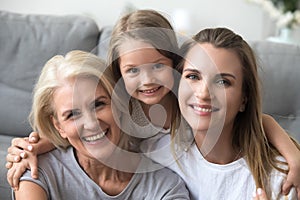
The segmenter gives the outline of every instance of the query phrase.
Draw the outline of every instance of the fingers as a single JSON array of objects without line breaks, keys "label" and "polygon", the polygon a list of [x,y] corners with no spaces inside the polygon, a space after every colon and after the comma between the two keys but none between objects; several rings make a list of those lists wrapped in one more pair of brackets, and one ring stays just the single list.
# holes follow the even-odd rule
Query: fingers
[{"label": "fingers", "polygon": [[7,167],[9,167],[9,169],[7,173],[7,180],[8,182],[14,190],[16,190],[18,189],[19,181],[20,178],[26,170],[26,169],[30,169],[32,178],[38,179],[38,160],[37,156],[31,154],[27,154],[29,155],[28,158],[24,159],[21,160],[21,162],[15,163],[12,164],[12,166],[8,166],[11,164],[7,163]]},{"label": "fingers", "polygon": [[30,163],[31,174],[32,178],[37,179],[38,177],[38,166],[37,168],[38,164],[37,159],[36,159]]},{"label": "fingers", "polygon": [[22,175],[26,169],[27,168],[23,165],[20,165],[20,163],[15,163],[12,168],[9,169],[7,173],[7,180],[8,182],[14,190],[18,190],[19,182],[19,180]]},{"label": "fingers", "polygon": [[15,153],[19,151],[20,152],[21,150],[25,150],[32,151],[32,146],[29,141],[28,137],[24,137],[26,138],[16,138],[12,139],[11,145],[8,149],[8,153],[14,153],[18,154],[19,153]]},{"label": "fingers", "polygon": [[29,142],[32,143],[37,143],[40,139],[40,137],[38,133],[36,132],[32,132],[29,136]]},{"label": "fingers", "polygon": [[282,193],[283,195],[287,195],[290,191],[290,190],[293,186],[293,183],[288,180],[286,180],[282,186]]},{"label": "fingers", "polygon": [[5,167],[8,169],[12,168],[13,164],[12,162],[6,162]]},{"label": "fingers", "polygon": [[18,162],[22,159],[21,158],[19,155],[11,154],[7,154],[6,159],[6,161],[11,163]]}]

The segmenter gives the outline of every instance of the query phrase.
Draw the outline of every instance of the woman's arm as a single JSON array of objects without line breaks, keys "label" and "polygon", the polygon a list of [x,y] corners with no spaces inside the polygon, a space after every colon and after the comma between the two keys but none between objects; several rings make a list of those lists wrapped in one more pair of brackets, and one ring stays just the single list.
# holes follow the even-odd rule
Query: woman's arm
[{"label": "woman's arm", "polygon": [[14,192],[16,200],[47,200],[47,196],[46,193],[42,187],[35,183],[30,181],[21,181],[19,185],[19,190],[18,190]]},{"label": "woman's arm", "polygon": [[289,166],[289,173],[288,173],[286,182],[283,184],[282,188],[283,194],[287,195],[293,185],[295,187],[298,194],[298,199],[300,199],[300,151],[292,141],[289,136],[277,122],[271,116],[264,114],[263,117],[263,124],[264,130],[268,139],[277,149],[287,161]]}]

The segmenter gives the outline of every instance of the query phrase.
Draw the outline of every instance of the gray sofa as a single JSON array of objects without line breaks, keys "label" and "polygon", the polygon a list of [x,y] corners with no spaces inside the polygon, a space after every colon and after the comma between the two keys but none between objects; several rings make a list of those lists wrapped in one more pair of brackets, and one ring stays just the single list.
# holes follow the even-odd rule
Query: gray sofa
[{"label": "gray sofa", "polygon": [[[26,137],[31,130],[27,121],[27,117],[30,109],[31,101],[31,94],[34,83],[41,69],[46,61],[53,56],[57,54],[64,54],[71,50],[78,49],[92,52],[103,58],[106,57],[111,27],[98,27],[92,19],[81,16],[59,16],[27,15],[12,13],[4,11],[0,11],[0,122],[0,200],[10,199],[11,193],[10,188],[6,180],[5,156],[12,137]],[[262,70],[261,75],[263,79],[264,89],[264,111],[274,116],[281,125],[300,141],[300,96],[299,92],[300,84],[300,47],[262,41],[249,42],[257,53]]]}]

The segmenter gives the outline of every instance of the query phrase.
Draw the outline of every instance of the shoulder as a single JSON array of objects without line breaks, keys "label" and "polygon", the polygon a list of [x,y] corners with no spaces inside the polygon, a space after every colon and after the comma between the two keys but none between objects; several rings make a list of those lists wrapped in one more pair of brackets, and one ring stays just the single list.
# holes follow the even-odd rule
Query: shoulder
[{"label": "shoulder", "polygon": [[49,162],[51,162],[51,164],[55,164],[56,163],[60,165],[60,164],[65,163],[70,163],[70,161],[74,159],[74,156],[73,149],[74,148],[70,147],[65,150],[63,149],[55,149],[51,151],[44,154],[38,156],[39,166],[39,167],[43,168],[45,165],[48,166],[49,166]]},{"label": "shoulder", "polygon": [[154,180],[161,183],[164,182],[166,182],[171,185],[177,183],[183,183],[183,181],[179,175],[168,168],[163,166],[163,165],[156,163],[154,163],[153,166],[155,166],[152,171],[146,172],[142,175],[148,179],[149,180],[151,181]]},{"label": "shoulder", "polygon": [[174,172],[167,168],[162,167],[162,168],[155,171],[143,173],[141,176],[142,176],[141,180],[139,182],[140,187],[145,188],[143,189],[146,193],[147,191],[145,190],[151,191],[151,194],[155,195],[159,199],[163,198],[170,199],[189,199],[189,193],[185,183],[181,178],[181,177]]}]

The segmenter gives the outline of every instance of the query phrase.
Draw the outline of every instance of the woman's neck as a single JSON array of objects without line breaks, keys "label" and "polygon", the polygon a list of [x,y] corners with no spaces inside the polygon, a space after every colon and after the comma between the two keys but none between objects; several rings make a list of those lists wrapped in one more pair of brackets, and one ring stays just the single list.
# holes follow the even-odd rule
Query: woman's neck
[{"label": "woman's neck", "polygon": [[80,166],[85,172],[96,184],[100,186],[103,191],[109,195],[113,196],[118,194],[122,192],[126,187],[130,181],[133,175],[133,173],[128,173],[120,171],[117,170],[105,165],[96,159],[93,159],[85,156],[77,152],[75,152],[76,158]]},{"label": "woman's neck", "polygon": [[200,151],[204,158],[209,162],[217,164],[227,164],[232,162],[236,160],[241,157],[241,150],[239,149],[235,149],[232,144],[232,130],[231,128],[227,130],[223,129],[221,133],[217,133],[221,130],[216,130],[210,129],[209,131],[197,132],[195,135],[195,142],[199,151]]},{"label": "woman's neck", "polygon": [[142,108],[146,116],[151,122],[154,125],[159,127],[163,127],[165,129],[169,129],[171,124],[172,114],[172,98],[171,94],[167,94],[158,104],[152,105],[146,104],[142,102],[141,101]]}]

